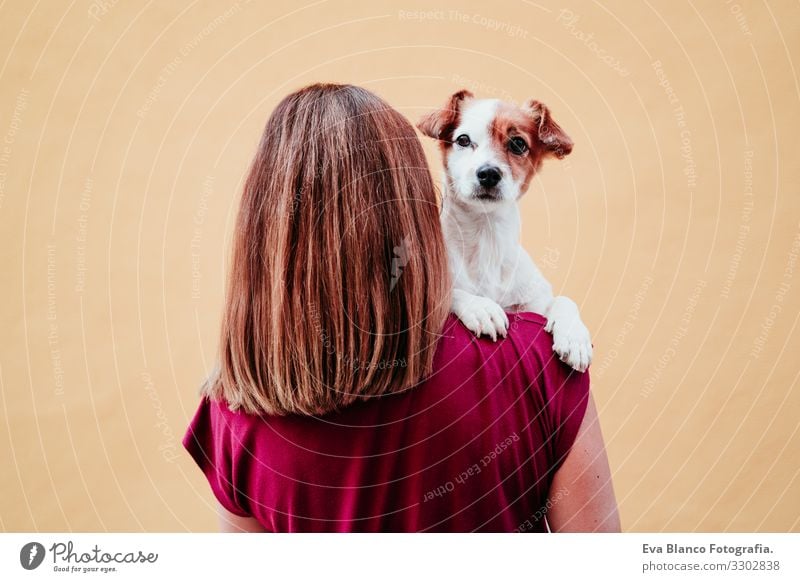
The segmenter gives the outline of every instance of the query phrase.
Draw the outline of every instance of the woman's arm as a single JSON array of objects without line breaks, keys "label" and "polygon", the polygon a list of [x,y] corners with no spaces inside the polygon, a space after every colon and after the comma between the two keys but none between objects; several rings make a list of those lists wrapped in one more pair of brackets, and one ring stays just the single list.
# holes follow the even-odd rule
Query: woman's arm
[{"label": "woman's arm", "polygon": [[[620,523],[607,456],[594,402],[590,393],[587,409],[575,441],[565,460],[554,476],[550,491],[551,503],[547,518],[551,530],[555,532],[620,532]],[[558,499],[553,497],[559,491]]]},{"label": "woman's arm", "polygon": [[242,517],[230,512],[218,503],[218,516],[220,531],[224,533],[262,533],[266,531],[262,525],[254,517]]}]

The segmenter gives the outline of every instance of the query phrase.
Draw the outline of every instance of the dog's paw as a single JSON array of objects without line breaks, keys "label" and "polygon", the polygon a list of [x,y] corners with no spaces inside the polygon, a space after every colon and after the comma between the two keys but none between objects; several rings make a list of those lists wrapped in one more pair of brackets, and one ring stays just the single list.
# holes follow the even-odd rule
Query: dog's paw
[{"label": "dog's paw", "polygon": [[592,358],[592,345],[589,331],[578,317],[572,318],[554,318],[548,320],[545,330],[553,334],[553,350],[561,360],[579,372],[584,372],[590,365]]},{"label": "dog's paw", "polygon": [[508,318],[505,312],[497,303],[490,299],[478,296],[471,296],[453,304],[453,311],[467,328],[478,336],[489,335],[494,342],[499,337],[506,337],[509,324]]}]

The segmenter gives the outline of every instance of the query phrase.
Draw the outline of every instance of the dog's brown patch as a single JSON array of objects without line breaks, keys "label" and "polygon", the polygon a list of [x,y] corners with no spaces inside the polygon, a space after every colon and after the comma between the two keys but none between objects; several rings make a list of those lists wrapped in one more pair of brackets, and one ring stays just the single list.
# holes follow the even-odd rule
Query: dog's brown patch
[{"label": "dog's brown patch", "polygon": [[[505,159],[512,171],[513,178],[522,183],[521,192],[526,191],[533,176],[540,166],[544,157],[551,154],[561,159],[572,151],[573,142],[560,126],[553,121],[547,108],[538,101],[532,101],[522,107],[506,102],[500,102],[490,129],[498,156]],[[515,137],[520,137],[525,140],[529,150],[523,155],[514,154],[509,147],[509,141]]]},{"label": "dog's brown patch", "polygon": [[[538,142],[537,133],[538,129],[533,116],[516,105],[504,102],[499,104],[495,117],[492,122],[490,131],[498,157],[505,160],[511,169],[513,179],[522,183],[521,192],[527,190],[530,180],[540,165],[543,154]],[[523,155],[514,154],[509,148],[509,141],[515,137],[520,137],[525,140],[529,150]]]},{"label": "dog's brown patch", "polygon": [[537,137],[545,152],[560,159],[571,153],[573,146],[573,141],[559,125],[553,120],[549,110],[542,102],[532,100],[527,103],[525,107],[533,116],[538,126]]},{"label": "dog's brown patch", "polygon": [[437,140],[441,149],[444,154],[452,146],[453,134],[455,128],[460,124],[461,112],[464,101],[471,99],[475,96],[469,91],[464,89],[451,95],[444,107],[426,115],[418,122],[417,127],[422,133]]}]

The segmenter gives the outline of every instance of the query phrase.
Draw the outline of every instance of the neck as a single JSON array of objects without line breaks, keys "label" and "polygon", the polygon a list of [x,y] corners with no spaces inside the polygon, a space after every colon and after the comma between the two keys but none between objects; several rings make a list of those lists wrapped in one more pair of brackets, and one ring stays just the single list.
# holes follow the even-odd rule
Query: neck
[{"label": "neck", "polygon": [[466,203],[459,199],[446,183],[444,190],[444,194],[442,202],[442,223],[448,243],[457,243],[458,248],[467,249],[475,244],[496,243],[517,243],[519,239],[521,222],[519,208],[516,202],[510,203],[505,202],[487,203],[479,205]]}]

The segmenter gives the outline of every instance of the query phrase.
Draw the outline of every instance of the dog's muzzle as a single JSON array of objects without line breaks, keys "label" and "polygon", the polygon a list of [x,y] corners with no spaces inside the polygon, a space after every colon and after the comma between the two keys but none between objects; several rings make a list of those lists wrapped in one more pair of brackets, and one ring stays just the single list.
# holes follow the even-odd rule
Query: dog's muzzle
[{"label": "dog's muzzle", "polygon": [[502,199],[499,189],[494,188],[490,189],[484,188],[477,188],[473,196],[475,199],[483,201],[498,201]]}]

